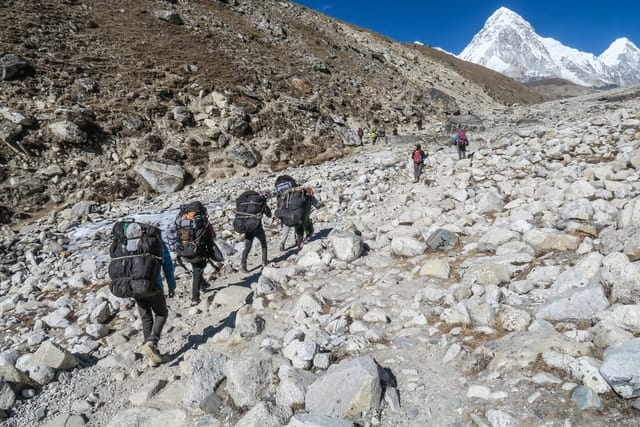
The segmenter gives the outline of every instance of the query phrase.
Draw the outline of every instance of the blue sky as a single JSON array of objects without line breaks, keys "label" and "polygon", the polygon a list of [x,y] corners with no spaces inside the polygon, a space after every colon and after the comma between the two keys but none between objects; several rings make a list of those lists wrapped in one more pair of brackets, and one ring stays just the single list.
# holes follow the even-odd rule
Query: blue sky
[{"label": "blue sky", "polygon": [[377,32],[402,42],[421,41],[429,45],[443,48],[458,55],[481,28],[488,17],[501,6],[509,8],[531,23],[538,34],[554,38],[568,46],[599,55],[617,38],[625,36],[640,46],[640,0],[612,0],[608,1],[586,0],[502,0],[397,0],[392,2],[380,0],[294,0],[295,3],[301,4],[342,20]]}]

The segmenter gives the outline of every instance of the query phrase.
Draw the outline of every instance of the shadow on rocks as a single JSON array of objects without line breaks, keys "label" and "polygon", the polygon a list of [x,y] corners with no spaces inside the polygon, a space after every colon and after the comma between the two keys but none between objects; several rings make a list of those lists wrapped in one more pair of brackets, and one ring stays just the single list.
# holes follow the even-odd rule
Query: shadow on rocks
[{"label": "shadow on rocks", "polygon": [[187,342],[176,352],[168,355],[171,362],[167,363],[171,366],[178,364],[182,359],[183,355],[190,349],[196,349],[201,345],[205,344],[208,340],[227,327],[235,328],[237,313],[244,305],[229,314],[230,315],[215,325],[210,325],[204,328],[201,334],[192,334],[187,338]]}]

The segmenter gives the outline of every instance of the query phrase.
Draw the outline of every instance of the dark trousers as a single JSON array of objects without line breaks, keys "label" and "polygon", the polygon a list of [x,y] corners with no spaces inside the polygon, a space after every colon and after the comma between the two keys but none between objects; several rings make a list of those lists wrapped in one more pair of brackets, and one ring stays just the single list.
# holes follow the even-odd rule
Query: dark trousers
[{"label": "dark trousers", "polygon": [[204,275],[204,271],[207,264],[207,260],[192,264],[192,272],[193,276],[192,283],[192,301],[200,301],[200,293],[204,286],[205,282]]},{"label": "dark trousers", "polygon": [[414,180],[415,182],[419,181],[423,168],[423,163],[414,163]]},{"label": "dark trousers", "polygon": [[162,330],[168,316],[168,312],[164,293],[162,289],[158,289],[154,295],[144,298],[136,298],[135,300],[138,308],[142,323],[144,342],[151,342],[157,345]]},{"label": "dark trousers", "polygon": [[305,229],[304,222],[295,226],[294,225],[296,246],[301,246],[303,242],[304,238]]},{"label": "dark trousers", "polygon": [[466,157],[466,145],[458,145],[458,151],[459,159],[465,159]]},{"label": "dark trousers", "polygon": [[242,265],[246,266],[248,256],[251,250],[254,238],[257,238],[261,245],[262,255],[262,261],[265,265],[267,262],[267,246],[266,235],[264,230],[261,225],[257,230],[253,232],[249,232],[245,233],[245,244],[241,259]]}]

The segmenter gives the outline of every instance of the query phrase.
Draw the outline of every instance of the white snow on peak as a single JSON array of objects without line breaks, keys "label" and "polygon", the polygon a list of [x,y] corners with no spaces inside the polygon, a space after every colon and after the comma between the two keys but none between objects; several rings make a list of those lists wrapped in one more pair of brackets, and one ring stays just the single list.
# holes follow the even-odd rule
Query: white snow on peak
[{"label": "white snow on peak", "polygon": [[629,55],[640,54],[640,49],[631,41],[627,37],[623,37],[615,40],[599,57],[599,59],[608,65],[617,65],[620,61],[622,56]]},{"label": "white snow on peak", "polygon": [[629,40],[623,37],[617,40],[599,57],[567,46],[552,38],[542,37],[536,33],[532,25],[519,15],[505,7],[501,7],[488,18],[483,27],[459,55],[461,59],[482,65],[522,81],[550,78],[563,78],[581,85],[598,86],[613,84],[624,85],[640,83],[640,50]]},{"label": "white snow on peak", "polygon": [[424,46],[424,43],[420,41],[414,41],[413,43],[420,46]]}]

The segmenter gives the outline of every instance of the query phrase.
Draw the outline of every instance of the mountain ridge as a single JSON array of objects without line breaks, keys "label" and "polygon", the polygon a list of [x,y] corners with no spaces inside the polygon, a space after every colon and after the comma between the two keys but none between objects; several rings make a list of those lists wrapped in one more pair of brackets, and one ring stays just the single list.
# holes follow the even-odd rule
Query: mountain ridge
[{"label": "mountain ridge", "polygon": [[597,87],[614,85],[625,86],[640,83],[640,50],[632,41],[625,37],[618,38],[599,56],[570,47],[555,39],[539,35],[531,24],[518,14],[505,7],[500,7],[488,18],[482,28],[458,56],[461,59],[478,64],[505,74],[521,82],[552,78],[566,79],[580,85]]}]

